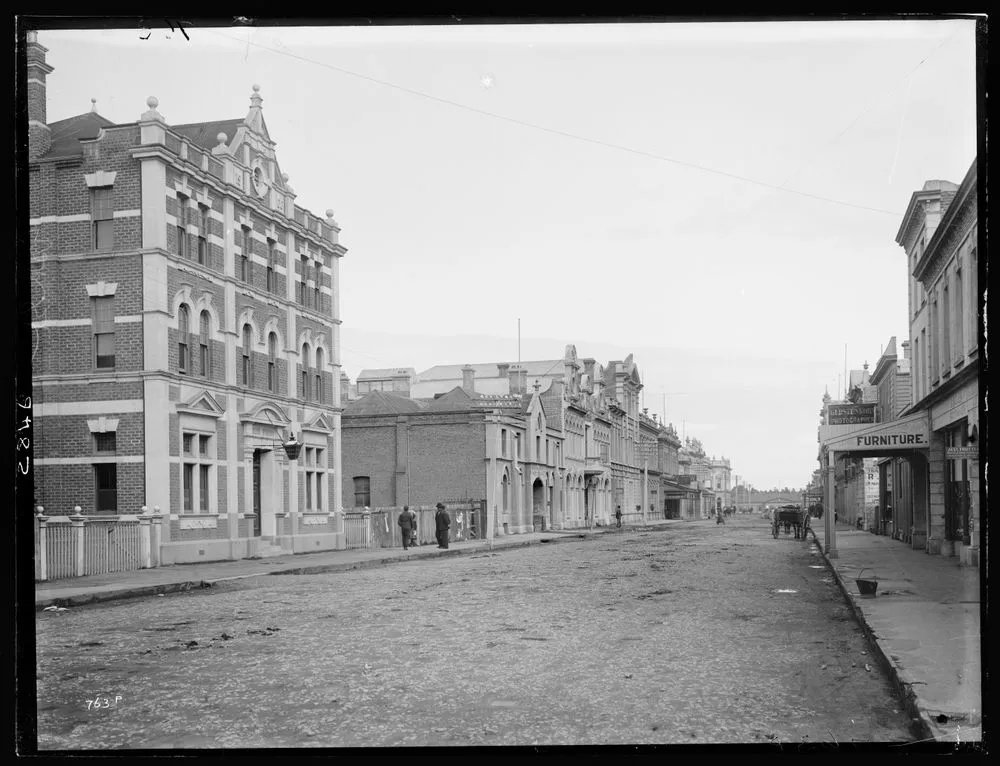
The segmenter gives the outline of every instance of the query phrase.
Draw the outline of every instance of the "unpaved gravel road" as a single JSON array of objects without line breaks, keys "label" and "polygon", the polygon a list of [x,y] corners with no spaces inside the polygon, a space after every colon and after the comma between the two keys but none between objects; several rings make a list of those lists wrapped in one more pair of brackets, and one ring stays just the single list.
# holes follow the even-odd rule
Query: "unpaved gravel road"
[{"label": "unpaved gravel road", "polygon": [[724,525],[696,521],[653,530],[635,529],[496,553],[413,561],[381,568],[317,575],[262,576],[192,593],[40,613],[37,618],[39,748],[48,749],[325,747],[566,744],[904,742],[911,739],[908,719],[818,553],[808,544],[783,536],[775,541],[763,519],[737,516]]}]

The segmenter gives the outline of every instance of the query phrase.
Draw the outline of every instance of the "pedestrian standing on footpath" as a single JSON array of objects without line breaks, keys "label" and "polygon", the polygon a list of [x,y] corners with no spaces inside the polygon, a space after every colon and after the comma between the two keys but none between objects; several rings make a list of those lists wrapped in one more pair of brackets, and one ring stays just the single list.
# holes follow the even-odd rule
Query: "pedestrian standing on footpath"
[{"label": "pedestrian standing on footpath", "polygon": [[438,548],[444,549],[448,549],[448,542],[450,523],[450,518],[447,512],[444,504],[439,502],[436,506],[437,510],[435,515],[436,535],[438,543]]},{"label": "pedestrian standing on footpath", "polygon": [[622,516],[621,505],[617,505],[615,516],[617,521],[617,527],[621,527],[621,522]]},{"label": "pedestrian standing on footpath", "polygon": [[403,510],[398,519],[398,524],[401,530],[403,549],[406,550],[412,545],[416,543],[416,515],[410,511],[408,506],[404,506]]}]

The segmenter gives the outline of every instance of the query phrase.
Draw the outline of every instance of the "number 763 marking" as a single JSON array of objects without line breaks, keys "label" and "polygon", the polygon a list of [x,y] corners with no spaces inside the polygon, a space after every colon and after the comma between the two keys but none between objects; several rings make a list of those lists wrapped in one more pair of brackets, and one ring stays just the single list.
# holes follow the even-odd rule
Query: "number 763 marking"
[{"label": "number 763 marking", "polygon": [[88,710],[92,710],[116,707],[124,698],[120,695],[116,695],[115,698],[98,696],[93,699],[87,699]]}]

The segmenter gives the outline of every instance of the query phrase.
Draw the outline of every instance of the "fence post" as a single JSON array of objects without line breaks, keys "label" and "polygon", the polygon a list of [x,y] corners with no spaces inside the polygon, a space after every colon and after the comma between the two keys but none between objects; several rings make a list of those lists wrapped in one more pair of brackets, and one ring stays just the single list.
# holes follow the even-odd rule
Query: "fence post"
[{"label": "fence post", "polygon": [[44,515],[44,507],[40,505],[37,508],[37,513],[36,518],[38,522],[39,560],[39,569],[38,576],[40,581],[47,580],[47,525],[48,517]]},{"label": "fence post", "polygon": [[73,545],[75,552],[75,566],[74,568],[75,576],[83,576],[84,572],[85,522],[86,517],[82,515],[82,510],[80,505],[74,506],[74,513],[69,517],[72,525]]},{"label": "fence post", "polygon": [[155,567],[159,566],[161,560],[162,522],[165,514],[161,514],[159,505],[154,505],[151,528],[151,539],[150,543],[151,565]]},{"label": "fence post", "polygon": [[151,522],[152,516],[148,510],[148,506],[141,506],[141,514],[139,518],[140,558],[140,564],[141,568],[151,568]]}]

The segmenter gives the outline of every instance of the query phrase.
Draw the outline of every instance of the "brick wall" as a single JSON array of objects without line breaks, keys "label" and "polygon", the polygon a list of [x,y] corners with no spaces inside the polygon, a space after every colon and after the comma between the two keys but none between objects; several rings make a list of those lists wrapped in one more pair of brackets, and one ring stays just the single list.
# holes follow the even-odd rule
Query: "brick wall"
[{"label": "brick wall", "polygon": [[432,504],[443,498],[453,499],[486,497],[486,489],[484,441],[484,427],[482,423],[423,424],[411,421],[409,440],[409,500],[417,504]]},{"label": "brick wall", "polygon": [[[395,419],[384,421],[386,425],[356,427],[350,423],[350,417],[342,420],[342,502],[345,509],[353,508],[355,504],[354,476],[370,476],[371,505],[395,505],[396,435]],[[406,502],[400,498],[399,503]]]}]

